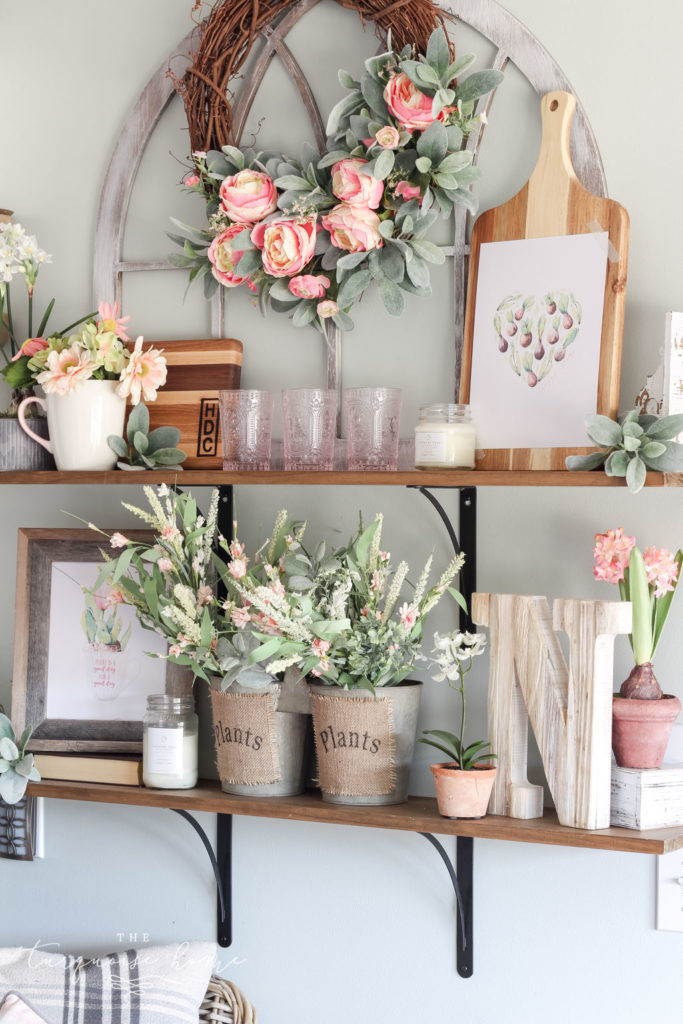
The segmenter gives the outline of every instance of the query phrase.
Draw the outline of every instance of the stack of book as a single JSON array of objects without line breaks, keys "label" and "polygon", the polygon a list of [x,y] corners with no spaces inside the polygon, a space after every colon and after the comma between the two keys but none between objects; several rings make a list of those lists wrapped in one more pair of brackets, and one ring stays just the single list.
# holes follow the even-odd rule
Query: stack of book
[{"label": "stack of book", "polygon": [[142,758],[138,755],[94,755],[35,753],[35,764],[43,779],[138,786],[142,784]]}]

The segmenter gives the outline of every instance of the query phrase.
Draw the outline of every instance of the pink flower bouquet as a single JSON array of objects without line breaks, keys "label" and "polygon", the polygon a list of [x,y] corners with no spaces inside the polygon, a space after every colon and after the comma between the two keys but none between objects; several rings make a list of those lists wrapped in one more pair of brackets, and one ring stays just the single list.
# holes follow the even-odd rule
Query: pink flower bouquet
[{"label": "pink flower bouquet", "polygon": [[354,326],[348,311],[374,281],[386,308],[393,316],[402,313],[405,293],[430,295],[429,263],[443,263],[443,251],[425,237],[440,214],[447,218],[458,204],[474,213],[478,205],[468,186],[480,176],[465,145],[469,134],[487,122],[485,112],[476,112],[477,101],[497,87],[503,77],[499,71],[485,70],[460,78],[476,58],[467,54],[452,62],[449,41],[441,28],[431,35],[426,55],[415,54],[408,45],[400,54],[390,51],[367,60],[360,82],[345,71],[338,72],[341,83],[349,92],[333,109],[327,122],[328,147],[323,154],[306,145],[301,160],[224,145],[221,151],[193,154],[193,164],[183,186],[201,195],[207,203],[208,229],[197,229],[174,221],[189,237],[170,235],[184,250],[169,257],[173,265],[189,269],[191,280],[202,278],[207,298],[219,287],[244,285],[259,292],[260,307],[288,313],[296,326],[312,323],[322,331],[326,320],[347,331]]}]

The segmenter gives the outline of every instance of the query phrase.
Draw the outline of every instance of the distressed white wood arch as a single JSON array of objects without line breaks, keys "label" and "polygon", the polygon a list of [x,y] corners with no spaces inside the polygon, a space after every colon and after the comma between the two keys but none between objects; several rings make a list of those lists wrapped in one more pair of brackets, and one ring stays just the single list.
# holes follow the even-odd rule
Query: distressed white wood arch
[{"label": "distressed white wood arch", "polygon": [[[161,115],[176,92],[168,75],[169,64],[180,78],[189,64],[197,29],[192,30],[152,76],[125,123],[109,163],[101,193],[95,237],[93,300],[115,295],[123,306],[123,275],[128,272],[174,270],[168,260],[123,260],[123,241],[130,198],[142,156]],[[539,96],[553,89],[573,91],[570,82],[546,49],[520,21],[493,0],[454,0],[450,3],[435,0],[450,20],[467,24],[494,44],[497,50],[492,66],[503,71],[511,61],[529,82]],[[234,108],[235,137],[240,139],[252,103],[271,60],[277,54],[296,86],[310,118],[316,143],[321,149],[325,142],[324,125],[311,88],[285,40],[288,33],[320,0],[299,0],[277,25],[260,33],[263,45],[250,76],[245,78]],[[443,247],[444,254],[453,258],[455,370],[454,395],[458,395],[466,293],[468,213],[461,207],[455,207],[453,245]],[[596,195],[607,196],[606,182],[599,150],[583,107],[578,101],[572,127],[571,149],[574,166],[582,184]],[[213,337],[223,336],[225,288],[212,299],[211,332]],[[340,387],[340,346],[338,336],[336,345],[330,346],[328,361],[328,387]],[[477,158],[484,131],[483,124],[479,132],[472,134],[467,144]],[[489,112],[494,99],[493,93],[484,108]]]}]

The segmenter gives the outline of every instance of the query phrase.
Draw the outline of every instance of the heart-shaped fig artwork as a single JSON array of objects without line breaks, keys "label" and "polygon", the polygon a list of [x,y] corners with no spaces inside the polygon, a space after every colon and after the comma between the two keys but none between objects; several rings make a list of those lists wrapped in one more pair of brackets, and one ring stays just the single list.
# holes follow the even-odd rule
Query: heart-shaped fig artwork
[{"label": "heart-shaped fig artwork", "polygon": [[513,294],[504,298],[498,306],[493,319],[495,337],[500,353],[505,355],[513,372],[530,387],[535,387],[547,377],[555,365],[563,363],[569,348],[576,340],[579,334],[582,316],[582,306],[572,292],[555,290],[547,292],[541,302],[533,295]]}]

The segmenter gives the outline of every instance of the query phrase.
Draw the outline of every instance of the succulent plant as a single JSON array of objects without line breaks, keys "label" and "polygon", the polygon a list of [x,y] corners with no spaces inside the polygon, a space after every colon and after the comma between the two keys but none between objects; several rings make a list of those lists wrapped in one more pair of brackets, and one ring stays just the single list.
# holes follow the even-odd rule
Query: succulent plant
[{"label": "succulent plant", "polygon": [[588,438],[602,450],[583,456],[569,456],[566,460],[567,470],[591,470],[604,464],[605,472],[608,476],[625,477],[629,490],[634,493],[640,491],[645,482],[647,469],[663,472],[683,472],[683,445],[672,440],[683,431],[683,415],[673,415],[660,418],[656,416],[641,414],[634,408],[616,421],[604,415],[590,415],[585,419]]},{"label": "succulent plant", "polygon": [[144,403],[140,403],[130,411],[126,431],[126,438],[116,435],[110,435],[107,439],[109,446],[119,458],[117,465],[122,470],[143,470],[172,465],[182,468],[179,464],[187,458],[186,453],[177,448],[181,432],[174,426],[161,426],[149,432],[149,413]]},{"label": "succulent plant", "polygon": [[25,752],[32,730],[28,727],[17,742],[11,722],[4,714],[0,713],[0,798],[8,804],[16,804],[22,799],[29,781],[40,781],[41,776],[34,764],[34,756]]}]

